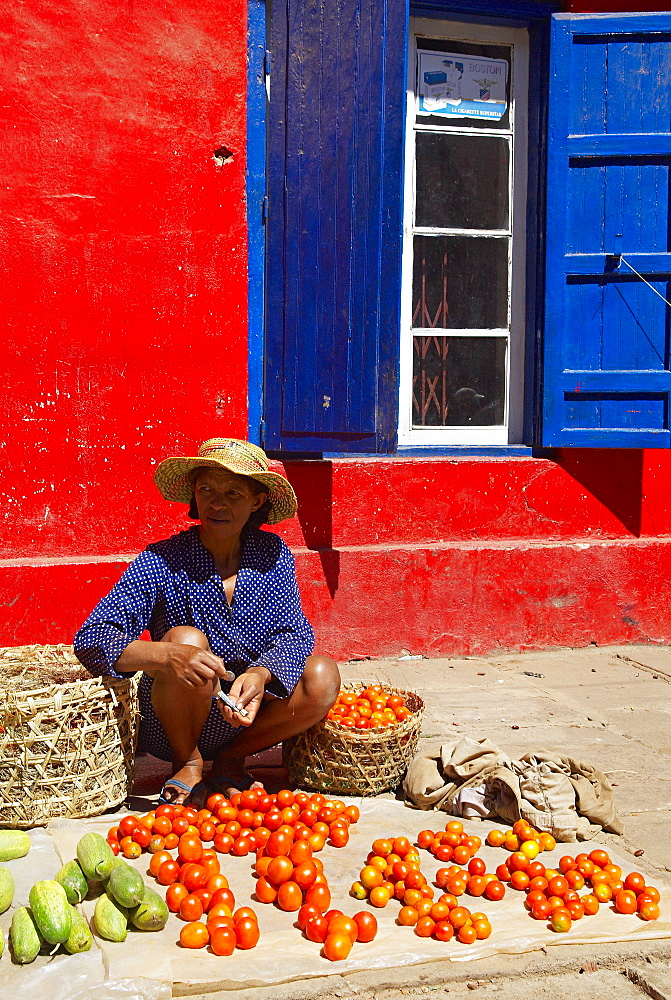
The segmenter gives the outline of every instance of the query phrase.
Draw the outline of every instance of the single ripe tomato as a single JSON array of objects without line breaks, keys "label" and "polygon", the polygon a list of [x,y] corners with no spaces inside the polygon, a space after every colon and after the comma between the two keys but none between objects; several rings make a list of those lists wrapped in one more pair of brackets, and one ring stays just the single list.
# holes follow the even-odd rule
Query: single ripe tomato
[{"label": "single ripe tomato", "polygon": [[544,897],[543,899],[538,899],[531,908],[531,914],[534,919],[543,921],[547,921],[553,911],[551,905]]},{"label": "single ripe tomato", "polygon": [[529,888],[530,884],[530,880],[526,871],[517,870],[511,873],[510,881],[511,887],[519,891],[523,891]]},{"label": "single ripe tomato", "polygon": [[180,838],[178,849],[178,859],[182,862],[196,862],[201,859],[203,851],[203,846],[200,837],[196,835],[185,833]]},{"label": "single ripe tomato", "polygon": [[420,916],[415,926],[415,934],[421,937],[431,937],[435,929],[436,923],[428,914],[424,916]]},{"label": "single ripe tomato", "polygon": [[157,807],[156,812],[156,817],[166,817],[171,821],[177,814],[174,806],[168,803],[161,805]]},{"label": "single ripe tomato", "polygon": [[255,893],[258,900],[263,903],[273,903],[277,899],[278,891],[276,887],[264,876],[262,876],[256,880]]},{"label": "single ripe tomato", "polygon": [[345,847],[349,840],[349,832],[345,824],[333,824],[330,829],[329,841],[333,847],[340,848]]},{"label": "single ripe tomato", "polygon": [[209,941],[209,932],[205,924],[198,921],[194,921],[185,925],[180,932],[180,942],[183,947],[193,949],[197,949],[205,947]]},{"label": "single ripe tomato", "polygon": [[624,881],[624,886],[625,890],[629,890],[634,892],[637,895],[645,889],[645,879],[643,875],[637,872],[631,872],[626,877]]},{"label": "single ripe tomato", "polygon": [[255,849],[255,844],[253,838],[250,836],[239,836],[234,842],[231,848],[231,854],[238,857],[242,857],[246,856]]},{"label": "single ripe tomato", "polygon": [[489,881],[485,888],[484,893],[485,898],[491,901],[497,901],[501,899],[505,896],[505,885],[497,879]]},{"label": "single ripe tomato", "polygon": [[328,924],[328,934],[343,933],[348,934],[353,943],[357,940],[358,934],[358,926],[354,919],[343,914],[338,914],[329,919],[325,914]]},{"label": "single ripe tomato", "polygon": [[572,919],[569,910],[563,906],[557,906],[552,912],[550,916],[550,924],[553,931],[562,933],[569,931],[572,925]]},{"label": "single ripe tomato", "polygon": [[581,897],[581,901],[585,915],[595,915],[599,910],[600,906],[600,902],[594,894],[587,894]]},{"label": "single ripe tomato", "polygon": [[139,824],[139,818],[134,815],[127,815],[121,819],[118,828],[118,835],[120,839],[127,836],[131,836]]},{"label": "single ripe tomato", "polygon": [[172,820],[172,832],[176,834],[180,837],[186,833],[190,824],[187,818],[180,814]]},{"label": "single ripe tomato", "polygon": [[327,911],[330,905],[331,899],[331,894],[327,884],[313,884],[307,891],[305,895],[305,904],[313,905],[323,913]]},{"label": "single ripe tomato", "polygon": [[133,840],[143,848],[148,847],[151,842],[151,830],[142,823],[139,823],[135,828],[131,836]]},{"label": "single ripe tomato", "polygon": [[298,864],[293,870],[292,880],[298,884],[302,890],[306,890],[314,883],[318,873],[317,867],[313,860],[309,859]]},{"label": "single ripe tomato", "polygon": [[205,868],[201,865],[194,863],[190,865],[182,867],[181,876],[181,880],[190,892],[205,887],[209,877]]},{"label": "single ripe tomato", "polygon": [[311,941],[317,943],[324,943],[328,933],[328,922],[322,914],[317,913],[309,918],[305,925],[304,932],[306,937]]},{"label": "single ripe tomato", "polygon": [[165,899],[169,910],[174,913],[179,912],[181,902],[189,893],[185,886],[178,881],[168,886]]},{"label": "single ripe tomato", "polygon": [[476,938],[479,940],[487,939],[491,934],[492,929],[489,921],[483,914],[479,919],[474,917],[472,925],[476,933]]},{"label": "single ripe tomato", "polygon": [[266,876],[269,882],[278,889],[284,883],[292,879],[294,869],[294,865],[290,858],[283,855],[272,857],[266,872]]},{"label": "single ripe tomato", "polygon": [[635,914],[637,907],[637,898],[635,893],[631,890],[623,889],[616,893],[614,900],[615,909],[620,913],[625,914]]},{"label": "single ripe tomato", "polygon": [[149,872],[154,878],[158,878],[158,873],[162,864],[166,861],[173,861],[172,857],[168,851],[162,850],[153,854],[149,864]]},{"label": "single ripe tomato", "polygon": [[[269,857],[287,856],[293,844],[293,837],[285,832],[280,830],[279,826],[271,834],[265,846],[265,852]],[[272,829],[268,822],[269,816],[272,814],[267,814],[266,819],[266,824],[271,831]]]},{"label": "single ripe tomato", "polygon": [[297,924],[301,930],[305,930],[308,921],[315,916],[322,916],[321,912],[315,907],[307,904],[303,904],[298,913],[297,918]]},{"label": "single ripe tomato", "polygon": [[472,920],[471,919],[471,914],[467,907],[458,906],[451,909],[448,919],[456,931]]},{"label": "single ripe tomato", "polygon": [[301,888],[293,881],[286,881],[278,889],[276,902],[280,909],[289,912],[294,912],[299,910],[303,904],[303,900]]},{"label": "single ripe tomato", "polygon": [[255,947],[258,942],[260,934],[258,922],[248,917],[240,920],[235,923],[235,932],[237,947],[243,950],[247,950]]},{"label": "single ripe tomato", "polygon": [[637,907],[639,915],[642,919],[646,921],[658,919],[660,912],[659,905],[655,902],[648,898],[642,899],[644,895],[643,893],[638,896],[638,903]]},{"label": "single ripe tomato", "polygon": [[353,942],[348,934],[344,933],[327,934],[324,941],[323,952],[325,957],[331,961],[339,961],[347,958],[351,950]]},{"label": "single ripe tomato", "polygon": [[156,877],[159,884],[167,886],[180,880],[180,873],[181,869],[178,862],[171,859],[163,862],[160,866]]},{"label": "single ripe tomato", "polygon": [[198,897],[193,894],[189,894],[180,901],[179,914],[182,919],[188,922],[199,921],[203,913],[203,907],[202,902]]},{"label": "single ripe tomato", "polygon": [[548,887],[548,894],[564,898],[569,889],[569,884],[565,877],[561,876],[555,876],[549,880]]},{"label": "single ripe tomato", "polygon": [[357,926],[357,941],[365,943],[372,941],[376,937],[378,926],[375,915],[367,911],[361,911],[352,916]]},{"label": "single ripe tomato", "polygon": [[208,928],[210,935],[210,946],[213,953],[220,956],[228,956],[232,954],[235,949],[237,941],[235,931],[233,927],[224,925],[212,927],[208,924]]},{"label": "single ripe tomato", "polygon": [[437,940],[445,942],[452,940],[454,933],[454,929],[448,919],[444,919],[437,922],[436,923],[432,936]]}]

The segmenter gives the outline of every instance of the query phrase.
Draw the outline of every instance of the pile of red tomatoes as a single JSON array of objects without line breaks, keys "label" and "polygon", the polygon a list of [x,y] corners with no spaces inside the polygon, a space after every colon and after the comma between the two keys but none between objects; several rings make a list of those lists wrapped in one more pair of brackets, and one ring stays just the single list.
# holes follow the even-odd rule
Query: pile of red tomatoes
[{"label": "pile of red tomatoes", "polygon": [[[534,841],[529,836],[530,827],[521,819],[513,827],[513,833],[518,836],[520,849],[513,852],[497,869],[497,874],[514,888],[526,893],[525,906],[535,919],[548,921],[554,931],[567,932],[574,922],[587,915],[595,915],[602,904],[611,903],[617,913],[638,914],[644,920],[658,919],[660,894],[654,886],[646,886],[644,876],[635,871],[624,876],[621,867],[612,863],[606,850],[598,847],[587,853],[580,853],[575,857],[567,855],[560,858],[557,869],[548,868],[541,862],[535,860],[537,854],[527,846]],[[494,830],[488,837],[488,843],[497,843],[504,835]],[[580,896],[580,890],[587,887],[592,890]]]},{"label": "pile of red tomatoes", "polygon": [[359,809],[353,805],[347,806],[340,800],[331,800],[322,795],[284,789],[275,794],[268,794],[262,789],[252,789],[233,795],[230,800],[218,793],[210,794],[205,808],[198,810],[191,806],[162,805],[142,816],[128,815],[108,831],[107,840],[114,852],[128,858],[137,858],[145,850],[151,852],[175,850],[183,834],[197,835],[203,843],[211,844],[217,853],[245,856],[263,846],[274,833],[281,832],[292,839],[307,840],[314,852],[318,852],[328,843],[336,847],[344,847],[349,839],[348,827],[359,819]]},{"label": "pile of red tomatoes", "polygon": [[[201,948],[208,945],[216,955],[230,955],[235,948],[252,949],[260,938],[255,912],[247,906],[235,910],[235,899],[225,876],[220,871],[219,854],[243,857],[254,851],[259,876],[275,857],[288,861],[294,879],[278,883],[279,905],[288,910],[297,909],[304,903],[304,888],[324,913],[331,901],[320,860],[311,858],[327,844],[342,848],[349,840],[349,826],[360,818],[358,807],[322,796],[284,790],[270,796],[262,789],[252,789],[232,796],[230,800],[217,792],[209,797],[205,808],[197,810],[191,806],[162,805],[143,816],[128,815],[108,831],[107,840],[115,853],[136,859],[144,850],[152,854],[148,871],[166,890],[166,904],[186,922],[179,939],[184,948]],[[298,898],[292,893],[292,886],[298,886]],[[288,856],[301,860],[295,866]],[[264,900],[257,884],[258,899]]]},{"label": "pile of red tomatoes", "polygon": [[358,692],[341,690],[336,702],[327,715],[327,719],[344,727],[363,730],[388,728],[408,719],[412,713],[405,703],[403,696],[386,690],[380,685],[372,685]]},{"label": "pile of red tomatoes", "polygon": [[[414,927],[417,936],[434,938],[441,941],[449,941],[454,937],[462,943],[469,944],[488,937],[491,933],[491,926],[486,915],[480,912],[473,913],[459,904],[455,894],[445,892],[434,902],[435,892],[420,869],[419,853],[405,836],[386,839],[380,838],[374,841],[365,866],[361,869],[358,880],[353,883],[349,893],[358,899],[367,899],[372,906],[385,907],[393,897],[401,904],[397,919],[398,925]],[[472,836],[466,846],[462,823],[452,820],[448,825],[450,833],[458,833],[458,842],[466,851],[464,859],[478,860],[484,867],[484,863],[473,857],[481,844],[480,838]],[[436,836],[425,830],[418,839],[419,846],[428,848]],[[440,875],[447,869],[440,869],[435,880],[440,888],[446,887]],[[455,871],[462,872],[461,867],[454,865]]]}]

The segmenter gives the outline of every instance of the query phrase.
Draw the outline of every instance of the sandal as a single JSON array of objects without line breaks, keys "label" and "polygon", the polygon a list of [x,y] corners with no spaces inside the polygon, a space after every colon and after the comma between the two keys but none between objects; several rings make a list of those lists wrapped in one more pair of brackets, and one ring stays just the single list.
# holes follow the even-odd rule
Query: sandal
[{"label": "sandal", "polygon": [[[159,794],[158,805],[170,805],[175,803],[175,799],[183,792],[187,792],[187,800],[191,797],[195,789],[202,785],[202,781],[197,782],[194,786],[189,786],[175,777],[170,777],[165,782]],[[165,793],[167,788],[175,788],[177,791],[177,795],[170,799],[166,798]]]}]

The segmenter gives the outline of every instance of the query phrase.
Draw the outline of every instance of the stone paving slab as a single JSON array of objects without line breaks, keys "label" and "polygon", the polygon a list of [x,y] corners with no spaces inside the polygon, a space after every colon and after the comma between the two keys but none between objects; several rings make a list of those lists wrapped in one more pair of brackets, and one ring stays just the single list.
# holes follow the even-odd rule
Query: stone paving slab
[{"label": "stone paving slab", "polygon": [[[626,827],[624,838],[601,833],[596,840],[632,856],[632,865],[648,874],[671,869],[671,763],[671,650],[667,647],[627,646],[517,653],[496,656],[444,659],[356,661],[341,666],[343,679],[373,680],[420,692],[427,706],[421,746],[453,740],[461,735],[487,736],[515,757],[535,747],[553,749],[589,761],[607,773],[615,787],[616,801]],[[670,975],[671,941],[648,942],[643,949],[635,944],[582,946],[566,944],[520,956],[505,955],[459,964],[439,962],[407,969],[395,968],[391,956],[389,969],[344,976],[335,974],[279,987],[245,989],[245,1000],[301,1000],[305,998],[358,996],[375,1000],[402,1000],[404,996],[447,992],[461,1000],[475,991],[484,998],[573,997],[612,995],[613,1000],[655,995],[671,1000],[664,975]],[[278,750],[270,751],[249,762],[274,791],[287,782]],[[144,757],[138,775],[148,795],[166,768],[154,762],[153,778]],[[230,993],[191,993],[203,1000],[230,997]],[[640,980],[622,975],[624,968],[642,970]]]},{"label": "stone paving slab", "polygon": [[628,967],[626,973],[629,980],[644,991],[653,1000],[671,1000],[671,967],[667,964],[647,963],[649,964]]}]

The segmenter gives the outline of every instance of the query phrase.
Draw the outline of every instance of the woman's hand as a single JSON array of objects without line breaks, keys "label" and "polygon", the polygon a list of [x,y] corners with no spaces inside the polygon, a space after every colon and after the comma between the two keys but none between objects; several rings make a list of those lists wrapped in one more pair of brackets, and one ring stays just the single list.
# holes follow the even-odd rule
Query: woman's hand
[{"label": "woman's hand", "polygon": [[235,712],[222,702],[218,701],[220,710],[225,720],[234,728],[251,725],[262,703],[266,685],[270,680],[272,676],[268,669],[260,665],[251,667],[237,678],[233,683],[229,692],[229,697],[241,707],[245,708],[248,714],[244,717]]},{"label": "woman's hand", "polygon": [[170,672],[178,682],[188,688],[193,689],[210,685],[213,691],[218,688],[216,682],[220,679],[229,679],[231,675],[226,669],[223,660],[209,651],[196,646],[176,643],[165,643],[164,646],[167,656],[166,670]]}]

